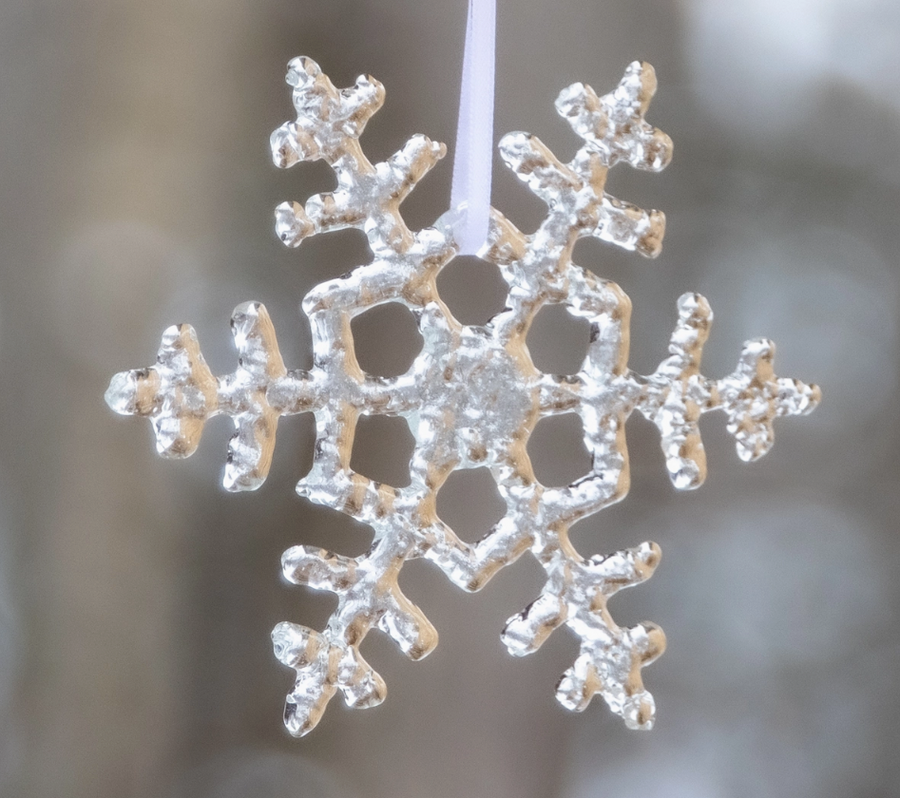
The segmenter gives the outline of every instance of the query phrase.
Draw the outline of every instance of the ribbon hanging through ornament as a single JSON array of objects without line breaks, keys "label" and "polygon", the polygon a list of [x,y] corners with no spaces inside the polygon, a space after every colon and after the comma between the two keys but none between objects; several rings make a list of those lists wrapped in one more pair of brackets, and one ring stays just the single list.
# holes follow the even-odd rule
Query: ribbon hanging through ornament
[{"label": "ribbon hanging through ornament", "polygon": [[461,255],[477,255],[487,239],[490,212],[493,147],[496,0],[469,0],[468,12],[451,195],[451,206],[457,213],[454,231]]}]

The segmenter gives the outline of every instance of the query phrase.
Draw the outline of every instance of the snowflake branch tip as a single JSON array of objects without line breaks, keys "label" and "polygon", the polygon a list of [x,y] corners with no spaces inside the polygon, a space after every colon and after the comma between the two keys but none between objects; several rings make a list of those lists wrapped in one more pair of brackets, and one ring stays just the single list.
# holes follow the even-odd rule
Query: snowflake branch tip
[{"label": "snowflake branch tip", "polygon": [[646,258],[654,259],[661,253],[666,227],[666,218],[664,212],[657,210],[647,211],[629,203],[617,199],[609,195],[604,195],[600,217],[593,234],[596,238],[616,245],[628,251],[634,251]]},{"label": "snowflake branch tip", "polygon": [[335,692],[340,689],[348,705],[355,708],[375,707],[385,699],[387,691],[383,679],[368,664],[354,647],[334,643],[327,635],[292,623],[282,622],[273,629],[272,638],[275,656],[283,664],[295,670],[297,676],[294,687],[287,697],[284,710],[284,724],[293,736],[300,737],[309,733],[318,723]]},{"label": "snowflake branch tip", "polygon": [[322,159],[332,163],[344,155],[354,154],[353,142],[361,135],[369,119],[383,104],[385,94],[383,86],[369,76],[360,76],[354,86],[339,91],[311,58],[299,57],[289,63],[286,82],[293,87],[293,102],[297,115],[297,121],[285,123],[272,134],[270,141],[274,164],[280,168],[289,168],[299,162]]},{"label": "snowflake branch tip", "polygon": [[662,654],[665,648],[665,635],[657,625],[648,622],[624,629],[617,626],[609,615],[606,602],[621,589],[637,585],[651,577],[659,563],[662,552],[655,543],[648,543],[607,556],[577,562],[557,551],[547,559],[548,580],[540,597],[507,623],[501,638],[512,655],[523,656],[535,652],[556,628],[568,625],[581,640],[580,654],[573,666],[563,675],[557,687],[557,699],[568,709],[583,711],[597,693],[601,694],[613,711],[622,716],[630,728],[651,728],[655,709],[652,697],[643,687],[640,670]]},{"label": "snowflake branch tip", "polygon": [[623,718],[629,729],[651,730],[655,721],[655,704],[652,694],[643,687],[641,669],[656,660],[664,652],[666,643],[663,631],[656,624],[643,623],[621,631],[617,636],[620,650],[588,650],[581,654],[573,665],[562,677],[557,686],[556,697],[563,706],[573,711],[584,711],[594,696],[600,693],[611,710]]},{"label": "snowflake branch tip", "polygon": [[644,689],[640,670],[664,654],[666,644],[665,634],[658,625],[646,621],[625,630],[615,625],[608,613],[606,602],[619,590],[639,584],[652,576],[660,561],[661,551],[655,543],[647,542],[637,547],[618,552],[607,557],[592,557],[586,565],[585,572],[588,576],[579,589],[582,596],[593,597],[588,606],[581,605],[568,623],[581,638],[581,652],[575,663],[562,677],[557,687],[557,698],[566,708],[583,712],[595,694],[600,694],[613,712],[623,717],[627,726],[634,729],[651,729],[655,718],[655,705],[652,695]]},{"label": "snowflake branch tip", "polygon": [[791,379],[776,378],[773,367],[775,344],[767,339],[754,339],[745,343],[737,368],[730,376],[718,381],[717,387],[720,404],[728,418],[727,429],[735,438],[739,457],[746,462],[757,460],[768,452],[774,441],[774,420],[781,416],[806,415],[812,412],[821,400],[821,392],[818,386]]},{"label": "snowflake branch tip", "polygon": [[316,227],[307,214],[303,205],[296,202],[283,202],[275,208],[275,233],[285,246],[296,248],[308,237],[315,233]]},{"label": "snowflake branch tip", "polygon": [[285,579],[294,584],[305,585],[314,589],[327,590],[336,593],[345,593],[356,581],[356,560],[338,555],[323,549],[319,549],[303,546],[296,546],[286,550],[282,556],[282,569]]},{"label": "snowflake branch tip", "polygon": [[650,171],[661,171],[671,162],[674,144],[669,136],[646,122],[644,118],[657,86],[655,71],[651,65],[635,61],[629,65],[617,89],[601,98],[590,87],[578,82],[561,91],[556,103],[557,111],[587,143],[588,147],[599,154],[604,165],[610,167],[623,160],[635,168]]},{"label": "snowflake branch tip", "polygon": [[423,178],[447,153],[446,145],[432,140],[421,134],[416,134],[405,144],[403,148],[393,155],[387,161],[376,166],[379,176],[390,188],[390,197],[399,204]]},{"label": "snowflake branch tip", "polygon": [[549,204],[554,201],[558,193],[578,191],[583,186],[579,176],[558,160],[554,154],[534,135],[522,132],[514,132],[506,135],[500,140],[499,149],[503,161],[522,181],[526,183],[532,192]]},{"label": "snowflake branch tip", "polygon": [[549,593],[544,593],[521,612],[509,619],[500,637],[510,654],[516,656],[524,656],[536,652],[556,629],[564,623],[567,617],[567,606],[560,596]]},{"label": "snowflake branch tip", "polygon": [[391,637],[409,659],[415,661],[425,658],[436,648],[438,641],[438,632],[421,610],[407,598],[398,588],[393,594],[390,601],[378,621],[378,628]]},{"label": "snowflake branch tip", "polygon": [[169,458],[186,458],[196,451],[206,420],[218,411],[217,384],[202,355],[195,331],[190,325],[173,325],[164,331],[158,352],[156,365],[149,368],[120,373],[114,376],[105,397],[108,405],[118,413],[145,417],[150,420],[156,437],[156,447],[159,454]]},{"label": "snowflake branch tip", "polygon": [[610,597],[622,589],[634,586],[651,578],[659,564],[662,554],[660,547],[655,542],[645,542],[639,546],[609,555],[595,555],[587,561],[587,571],[598,580],[599,588],[606,597]]}]

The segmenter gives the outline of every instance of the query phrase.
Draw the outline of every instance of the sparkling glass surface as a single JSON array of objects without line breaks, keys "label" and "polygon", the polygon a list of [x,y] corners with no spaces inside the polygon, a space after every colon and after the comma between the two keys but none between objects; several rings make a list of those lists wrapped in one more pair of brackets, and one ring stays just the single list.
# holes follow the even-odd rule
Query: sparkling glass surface
[{"label": "sparkling glass surface", "polygon": [[[509,288],[506,307],[482,327],[456,321],[437,293],[436,277],[458,252],[451,213],[421,232],[410,231],[399,212],[400,203],[445,153],[444,146],[417,135],[385,163],[371,164],[358,139],[384,99],[383,86],[369,76],[339,91],[309,58],[293,59],[287,75],[298,117],[271,135],[273,159],[280,168],[323,158],[337,173],[337,190],[276,208],[276,232],[285,244],[298,247],[309,236],[348,227],[365,231],[375,261],[312,289],[302,302],[314,335],[314,367],[309,371],[285,369],[270,318],[261,303],[240,304],[231,321],[240,362],[234,374],[215,379],[204,360],[192,327],[180,324],[165,331],[155,367],[116,374],[105,397],[115,411],[151,419],[160,455],[185,458],[195,451],[207,418],[224,413],[235,421],[223,484],[230,491],[258,489],[269,473],[279,416],[314,412],[317,434],[312,470],[296,487],[299,494],[369,525],[376,533],[370,552],[355,558],[301,545],[284,552],[282,569],[288,581],[336,593],[339,605],[322,632],[284,621],[272,633],[276,657],[298,675],[285,707],[285,724],[297,737],[312,730],[337,690],[351,707],[377,706],[386,696],[385,682],[361,656],[359,646],[373,627],[387,633],[412,660],[424,657],[437,645],[437,631],[400,589],[397,576],[407,560],[426,557],[464,590],[478,591],[501,569],[529,551],[546,571],[546,584],[536,600],[508,621],[501,638],[512,655],[533,654],[556,628],[566,624],[581,640],[580,654],[557,685],[557,699],[568,708],[582,711],[598,693],[630,728],[651,728],[655,715],[654,697],[642,686],[641,669],[664,652],[666,636],[651,622],[620,628],[609,615],[606,602],[617,591],[649,579],[660,561],[660,548],[650,541],[606,556],[582,557],[567,538],[572,524],[622,499],[630,488],[624,421],[637,409],[657,426],[673,486],[693,490],[706,479],[706,459],[698,425],[702,412],[723,409],[741,460],[759,459],[772,446],[775,417],[808,414],[820,400],[819,388],[773,374],[774,344],[761,338],[746,343],[733,373],[719,380],[702,376],[699,366],[713,316],[708,302],[696,293],[680,297],[668,356],[649,377],[628,369],[630,301],[619,287],[571,263],[576,240],[589,235],[652,258],[660,252],[666,217],[616,199],[603,191],[608,169],[620,162],[648,171],[661,171],[671,159],[672,140],[643,119],[657,84],[652,66],[634,62],[614,91],[602,98],[580,83],[562,90],[555,107],[584,143],[567,165],[530,133],[510,133],[499,144],[504,162],[549,208],[537,232],[526,236],[498,211],[492,210],[488,242],[479,255],[499,267]],[[367,375],[357,363],[351,327],[353,317],[387,301],[403,304],[412,311],[425,344],[406,374],[389,378]],[[505,516],[476,544],[465,543],[436,515],[436,494],[454,469],[488,467],[506,506]],[[415,439],[410,486],[400,488],[371,481],[349,467],[359,414],[405,417]],[[593,465],[589,474],[562,488],[545,487],[535,478],[526,446],[539,419],[564,412],[580,415]],[[581,369],[571,376],[543,374],[532,363],[525,340],[536,314],[547,304],[560,304],[590,324],[590,345]]]}]

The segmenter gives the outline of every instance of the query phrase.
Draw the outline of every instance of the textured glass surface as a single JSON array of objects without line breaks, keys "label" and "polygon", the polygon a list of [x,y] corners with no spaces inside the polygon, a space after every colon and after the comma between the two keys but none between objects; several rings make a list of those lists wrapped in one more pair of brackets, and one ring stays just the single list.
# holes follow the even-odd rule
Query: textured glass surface
[{"label": "textured glass surface", "polygon": [[[231,322],[240,361],[234,374],[215,379],[205,362],[192,327],[180,324],[165,331],[155,367],[115,375],[106,396],[114,411],[150,418],[162,456],[183,458],[195,452],[206,419],[224,413],[235,422],[223,484],[231,491],[259,488],[269,471],[279,416],[313,411],[318,429],[312,470],[297,486],[299,494],[372,526],[376,535],[370,552],[355,558],[300,545],[283,554],[283,573],[289,581],[338,594],[338,606],[322,632],[284,621],[272,631],[276,656],[298,675],[285,707],[285,724],[295,736],[310,732],[337,690],[354,707],[375,706],[387,695],[384,681],[361,656],[359,646],[373,627],[387,633],[412,660],[424,657],[437,645],[437,630],[398,587],[398,574],[407,560],[426,557],[463,589],[477,591],[498,571],[529,551],[546,571],[546,584],[537,599],[508,621],[501,638],[512,655],[534,653],[555,629],[566,624],[581,640],[580,654],[558,683],[557,698],[566,707],[582,711],[598,692],[631,728],[651,728],[656,713],[652,696],[643,686],[640,669],[663,653],[666,637],[652,622],[620,628],[606,610],[609,597],[652,576],[661,552],[651,541],[604,556],[582,557],[567,538],[572,524],[622,499],[630,488],[624,422],[636,409],[659,428],[667,468],[676,489],[696,489],[706,477],[706,461],[698,425],[702,412],[722,409],[742,460],[757,460],[771,448],[775,417],[810,413],[820,399],[818,387],[774,376],[772,342],[759,338],[746,343],[733,373],[719,380],[702,376],[699,363],[712,319],[711,308],[700,294],[681,296],[668,356],[649,377],[628,369],[630,301],[618,286],[572,264],[572,250],[577,239],[590,235],[651,258],[660,252],[666,219],[660,211],[647,212],[604,193],[607,170],[621,161],[642,170],[659,171],[671,160],[672,141],[643,118],[657,86],[652,66],[634,62],[614,92],[602,97],[578,83],[561,92],[556,107],[584,144],[566,165],[533,135],[512,132],[500,141],[503,160],[549,208],[536,233],[525,235],[495,209],[482,258],[498,266],[509,288],[506,308],[483,326],[462,326],[444,305],[435,286],[438,273],[457,253],[450,214],[418,233],[409,230],[399,212],[400,203],[445,153],[444,146],[417,135],[389,160],[374,165],[364,156],[358,137],[385,97],[382,85],[368,76],[339,91],[309,58],[292,60],[287,74],[298,116],[271,135],[273,158],[280,168],[323,158],[337,173],[337,190],[277,207],[276,231],[285,244],[297,247],[308,236],[350,227],[365,231],[375,261],[314,288],[302,301],[314,335],[314,367],[308,371],[285,369],[267,311],[259,302],[239,305]],[[366,375],[356,360],[350,321],[374,305],[399,302],[412,311],[425,344],[406,374],[389,378]],[[464,543],[436,514],[436,494],[454,469],[488,467],[506,506],[505,516],[476,544]],[[404,417],[415,439],[408,488],[375,483],[350,469],[355,426],[362,413]],[[582,418],[592,471],[568,486],[550,489],[536,481],[526,447],[531,432],[543,417],[574,412]],[[541,373],[532,363],[525,341],[534,317],[546,304],[560,304],[590,324],[590,344],[580,371],[567,377]]]}]

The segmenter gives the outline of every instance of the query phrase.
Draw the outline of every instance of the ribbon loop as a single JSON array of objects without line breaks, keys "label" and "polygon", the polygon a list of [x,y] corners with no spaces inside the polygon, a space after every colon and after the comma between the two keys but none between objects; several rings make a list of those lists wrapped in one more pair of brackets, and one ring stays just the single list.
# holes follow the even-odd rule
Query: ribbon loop
[{"label": "ribbon loop", "polygon": [[457,212],[454,229],[460,255],[477,255],[485,243],[488,235],[492,178],[495,52],[496,0],[469,0],[468,13],[451,196],[451,208]]}]

